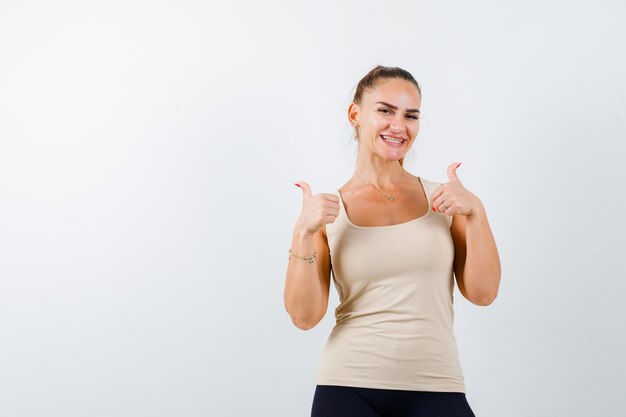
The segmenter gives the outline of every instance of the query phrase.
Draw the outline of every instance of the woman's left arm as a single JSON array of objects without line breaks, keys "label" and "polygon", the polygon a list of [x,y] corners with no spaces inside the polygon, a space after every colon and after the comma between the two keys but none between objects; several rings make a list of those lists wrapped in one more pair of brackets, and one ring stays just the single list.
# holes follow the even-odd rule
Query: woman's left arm
[{"label": "woman's left arm", "polygon": [[496,298],[500,284],[501,268],[499,256],[495,240],[488,222],[486,211],[480,199],[463,186],[457,176],[455,171],[460,164],[451,164],[448,169],[448,175],[450,182],[443,184],[433,191],[432,199],[433,203],[433,209],[454,217],[450,229],[455,248],[454,271],[461,294],[472,303],[483,306],[491,304]]},{"label": "woman's left arm", "polygon": [[465,216],[458,214],[454,214],[451,229],[451,234],[454,241],[455,251],[454,269],[460,291],[468,300],[477,305],[486,306],[492,303],[497,296],[501,274],[501,266],[495,240],[490,228],[484,207],[478,198],[472,214]]}]

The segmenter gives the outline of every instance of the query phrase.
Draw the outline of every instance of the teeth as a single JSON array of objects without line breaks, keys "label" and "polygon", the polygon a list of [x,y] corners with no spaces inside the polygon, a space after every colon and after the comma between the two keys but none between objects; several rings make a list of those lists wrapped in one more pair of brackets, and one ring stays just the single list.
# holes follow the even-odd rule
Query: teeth
[{"label": "teeth", "polygon": [[397,139],[386,136],[382,136],[383,139],[387,141],[391,141],[397,143],[402,143],[404,140]]}]

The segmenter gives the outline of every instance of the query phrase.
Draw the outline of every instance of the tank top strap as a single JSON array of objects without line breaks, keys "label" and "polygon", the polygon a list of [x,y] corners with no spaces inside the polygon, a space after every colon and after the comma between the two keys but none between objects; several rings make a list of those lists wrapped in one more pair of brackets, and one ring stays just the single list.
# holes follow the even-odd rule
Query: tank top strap
[{"label": "tank top strap", "polygon": [[429,204],[431,204],[431,195],[435,188],[441,184],[426,179],[422,177],[419,177],[422,182],[427,198]]},{"label": "tank top strap", "polygon": [[[425,179],[422,177],[420,177],[424,186],[424,189],[426,193],[429,206],[429,210],[432,210],[432,205],[433,203],[431,195],[436,188],[443,184],[442,183]],[[444,216],[448,224],[448,227],[450,227],[452,223],[452,216],[447,215],[443,213],[438,213],[439,215]]]}]

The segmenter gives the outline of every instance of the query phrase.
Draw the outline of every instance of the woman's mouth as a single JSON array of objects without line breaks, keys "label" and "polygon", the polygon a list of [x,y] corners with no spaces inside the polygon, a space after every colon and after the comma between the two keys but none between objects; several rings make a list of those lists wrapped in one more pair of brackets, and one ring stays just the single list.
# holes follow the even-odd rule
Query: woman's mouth
[{"label": "woman's mouth", "polygon": [[390,146],[395,147],[402,147],[406,139],[397,138],[384,135],[380,135],[380,138],[386,143]]}]

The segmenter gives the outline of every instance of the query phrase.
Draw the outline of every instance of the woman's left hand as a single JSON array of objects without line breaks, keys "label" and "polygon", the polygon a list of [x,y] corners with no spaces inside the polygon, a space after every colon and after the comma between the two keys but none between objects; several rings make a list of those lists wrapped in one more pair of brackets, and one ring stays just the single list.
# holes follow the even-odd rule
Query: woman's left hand
[{"label": "woman's left hand", "polygon": [[442,184],[435,189],[431,195],[432,209],[450,216],[457,214],[465,216],[470,216],[477,212],[482,203],[478,197],[466,189],[460,181],[455,171],[461,163],[453,163],[448,168],[448,176],[449,182]]}]

